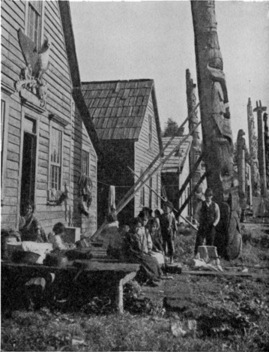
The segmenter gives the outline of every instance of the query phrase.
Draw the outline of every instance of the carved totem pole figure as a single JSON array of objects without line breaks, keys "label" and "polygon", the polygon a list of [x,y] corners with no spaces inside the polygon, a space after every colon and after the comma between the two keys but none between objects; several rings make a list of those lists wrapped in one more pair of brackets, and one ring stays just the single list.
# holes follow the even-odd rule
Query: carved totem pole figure
[{"label": "carved totem pole figure", "polygon": [[256,107],[253,111],[257,112],[258,126],[258,152],[259,168],[261,187],[261,195],[264,199],[266,196],[267,191],[266,180],[266,174],[265,153],[265,134],[262,116],[262,113],[267,110],[267,108],[262,106],[261,101],[257,101],[256,103]]},{"label": "carved totem pole figure", "polygon": [[238,177],[239,185],[239,197],[241,209],[241,221],[242,223],[245,219],[245,210],[247,205],[246,202],[247,195],[246,194],[246,158],[247,154],[245,138],[244,137],[245,133],[241,128],[238,132],[237,141],[237,151],[236,155],[237,159]]},{"label": "carved totem pole figure", "polygon": [[[222,241],[229,258],[235,258],[240,254],[242,241],[239,229],[239,222],[238,213],[239,207],[238,190],[233,187],[233,145],[229,106],[228,101],[228,95],[223,67],[223,62],[218,39],[217,30],[217,26],[214,1],[198,1],[192,0],[191,4],[194,30],[197,73],[200,103],[202,128],[204,160],[206,165],[206,169],[209,173],[207,180],[208,186],[213,189],[214,195],[214,200],[219,204],[221,212],[221,219],[220,224],[217,229],[217,238],[216,243]],[[223,248],[218,248],[218,252],[223,251]]]},{"label": "carved totem pole figure", "polygon": [[248,100],[247,108],[248,124],[249,146],[250,157],[251,175],[251,179],[253,194],[253,196],[258,197],[260,196],[261,189],[260,186],[259,161],[258,163],[258,143],[257,136],[255,130],[255,125],[253,111],[250,97]]},{"label": "carved totem pole figure", "polygon": [[[188,116],[190,116],[189,123],[189,129],[190,131],[196,128],[197,124],[199,123],[197,111],[198,110],[194,108],[197,104],[197,100],[195,92],[196,84],[193,83],[189,69],[186,69],[186,90],[187,98]],[[199,158],[201,154],[201,142],[199,134],[199,131],[196,130],[193,134],[193,140],[191,149],[189,155],[190,173],[194,172],[190,183],[191,192],[200,179],[202,175],[201,164],[199,164],[195,171],[194,171],[194,167],[196,162]],[[199,187],[198,192],[196,192],[191,205],[193,215],[194,215],[198,200],[202,197],[202,189],[203,188]]]},{"label": "carved totem pole figure", "polygon": [[266,180],[267,194],[269,191],[269,132],[268,121],[268,117],[267,113],[264,113],[263,117],[264,123],[264,135],[265,151],[265,155],[266,173]]}]

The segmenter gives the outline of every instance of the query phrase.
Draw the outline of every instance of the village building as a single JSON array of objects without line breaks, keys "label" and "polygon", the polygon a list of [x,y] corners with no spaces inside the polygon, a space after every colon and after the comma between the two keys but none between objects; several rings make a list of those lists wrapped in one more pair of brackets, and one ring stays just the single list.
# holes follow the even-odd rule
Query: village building
[{"label": "village building", "polygon": [[[155,157],[161,152],[162,148],[161,132],[155,90],[154,81],[150,79],[138,79],[136,80],[128,80],[97,82],[82,82],[83,94],[99,138],[103,156],[98,163],[98,225],[103,222],[108,212],[108,197],[110,184],[116,187],[116,204],[128,191],[147,168]],[[161,204],[159,198],[161,186],[160,167],[139,191],[118,216],[120,222],[128,221],[139,213],[144,206],[153,209],[159,208]]]},{"label": "village building", "polygon": [[5,1],[1,3],[2,55],[1,104],[1,125],[2,129],[1,154],[1,180],[2,228],[18,228],[20,216],[27,201],[35,202],[35,214],[47,234],[56,222],[62,222],[66,225],[80,228],[85,235],[89,235],[95,231],[97,226],[97,179],[98,139],[83,100],[80,88],[80,79],[73,35],[69,3],[60,1]]},{"label": "village building", "polygon": [[[179,149],[173,153],[169,159],[165,161],[161,171],[162,185],[164,189],[165,196],[173,205],[176,210],[179,210],[184,203],[187,199],[190,193],[190,184],[187,185],[181,197],[178,193],[186,180],[189,174],[190,170],[189,160],[189,155],[191,148],[193,139],[192,136],[176,136],[169,145],[164,151],[164,158],[172,152],[176,146],[180,144]],[[181,215],[185,216],[189,216],[191,211],[190,207],[190,203],[182,210]],[[164,147],[171,138],[172,137],[163,137],[162,140]],[[176,211],[174,215],[177,215]]]}]

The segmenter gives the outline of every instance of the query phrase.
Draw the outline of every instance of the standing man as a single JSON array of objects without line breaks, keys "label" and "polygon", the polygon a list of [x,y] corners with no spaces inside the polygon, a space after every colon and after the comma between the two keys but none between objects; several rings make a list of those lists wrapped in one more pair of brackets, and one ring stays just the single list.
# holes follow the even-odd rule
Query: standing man
[{"label": "standing man", "polygon": [[174,245],[175,235],[177,228],[175,216],[172,210],[173,210],[173,204],[169,201],[164,204],[164,212],[161,216],[160,221],[161,231],[163,242],[163,246],[165,253],[167,249],[167,253],[170,259],[170,263],[172,264],[173,262],[174,250]]},{"label": "standing man", "polygon": [[204,244],[204,241],[206,241],[206,245],[213,246],[214,244],[215,236],[216,232],[215,227],[219,223],[220,217],[220,212],[218,204],[212,201],[213,193],[211,189],[207,188],[205,192],[205,201],[202,202],[198,213],[199,215],[199,228],[197,234],[196,242],[195,247],[195,256],[197,253],[198,247]]}]

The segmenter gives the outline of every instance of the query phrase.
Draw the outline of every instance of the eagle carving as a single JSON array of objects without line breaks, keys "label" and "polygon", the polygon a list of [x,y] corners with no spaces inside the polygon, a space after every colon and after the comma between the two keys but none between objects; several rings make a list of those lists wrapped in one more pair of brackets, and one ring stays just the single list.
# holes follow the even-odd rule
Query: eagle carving
[{"label": "eagle carving", "polygon": [[35,43],[19,29],[18,34],[19,43],[22,51],[26,66],[21,70],[20,79],[16,84],[17,91],[19,91],[23,88],[30,90],[34,93],[37,94],[41,101],[41,106],[45,106],[46,102],[47,89],[46,84],[42,79],[44,74],[49,68],[49,60],[51,43],[48,37],[45,39],[40,50],[37,50]]}]

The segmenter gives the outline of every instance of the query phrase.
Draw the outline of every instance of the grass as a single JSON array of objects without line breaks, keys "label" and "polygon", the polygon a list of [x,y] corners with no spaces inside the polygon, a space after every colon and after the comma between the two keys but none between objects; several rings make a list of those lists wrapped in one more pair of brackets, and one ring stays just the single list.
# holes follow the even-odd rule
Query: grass
[{"label": "grass", "polygon": [[[132,314],[126,311],[122,316],[114,313],[106,314],[86,314],[85,311],[64,313],[58,310],[50,310],[44,307],[37,311],[16,310],[12,312],[11,316],[7,317],[2,316],[2,351],[152,351],[208,351],[269,351],[269,284],[266,277],[256,280],[251,278],[233,277],[206,277],[190,276],[188,282],[192,292],[187,309],[178,312],[161,309],[150,310],[147,314],[143,311],[139,314]],[[250,271],[257,266],[264,267],[268,266],[268,248],[261,248],[266,241],[258,241],[245,240],[240,265],[249,267]],[[177,260],[186,263],[192,254],[194,245],[194,236],[178,236],[176,243]],[[179,333],[177,337],[172,331],[172,326],[180,326],[186,332],[185,336]],[[249,237],[262,238],[265,233],[251,233]],[[195,322],[195,329],[188,328],[190,322]]]}]

